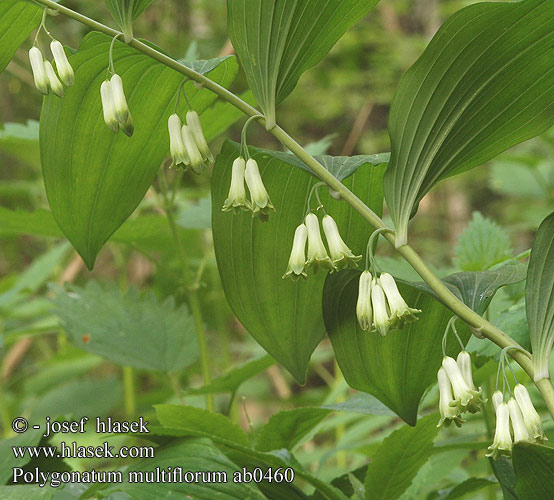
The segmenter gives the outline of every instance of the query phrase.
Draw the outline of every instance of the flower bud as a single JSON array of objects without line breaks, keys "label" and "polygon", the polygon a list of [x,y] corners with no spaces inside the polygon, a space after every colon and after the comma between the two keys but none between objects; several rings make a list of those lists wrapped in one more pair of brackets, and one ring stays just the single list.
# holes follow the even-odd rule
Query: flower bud
[{"label": "flower bud", "polygon": [[204,165],[203,162],[202,156],[195,142],[190,129],[187,125],[183,125],[181,129],[182,140],[185,147],[187,156],[188,156],[190,166],[195,173],[200,174]]},{"label": "flower bud", "polygon": [[467,383],[461,371],[459,366],[454,359],[448,356],[444,356],[442,363],[442,366],[447,374],[453,389],[453,392],[456,404],[460,405],[463,411],[467,410],[470,403],[473,405],[477,405],[481,402],[479,398],[480,392],[472,389]]},{"label": "flower bud", "polygon": [[121,130],[129,137],[133,136],[134,130],[134,123],[132,117],[133,116],[129,113],[127,121],[124,123],[120,123],[119,125]]},{"label": "flower bud", "polygon": [[51,42],[50,46],[56,65],[57,71],[61,81],[67,86],[72,86],[74,83],[74,72],[72,67],[69,62],[64,49],[61,43],[57,40]]},{"label": "flower bud", "polygon": [[413,322],[417,320],[416,314],[421,312],[421,310],[410,308],[403,299],[398,289],[394,279],[389,273],[381,273],[379,280],[387,299],[390,312],[390,320],[393,328],[402,328],[405,322]]},{"label": "flower bud", "polygon": [[496,460],[503,455],[509,457],[511,456],[512,444],[512,440],[510,432],[510,414],[508,406],[506,403],[502,402],[496,409],[496,426],[495,433],[492,445],[488,447],[489,453],[486,454],[487,457],[491,457]]},{"label": "flower bud", "polygon": [[127,123],[129,116],[129,109],[125,95],[123,87],[123,83],[121,78],[118,74],[114,74],[110,80],[114,112],[117,119],[120,124],[124,124]]},{"label": "flower bud", "polygon": [[101,91],[101,100],[103,109],[104,119],[106,124],[113,132],[117,133],[119,129],[119,123],[116,117],[115,112],[113,101],[112,88],[111,83],[107,80],[102,83],[100,91]]},{"label": "flower bud", "polygon": [[345,267],[350,263],[355,265],[361,258],[361,255],[357,256],[353,254],[353,253],[343,240],[340,235],[336,222],[331,216],[325,215],[322,220],[322,224],[333,263],[337,269]]},{"label": "flower bud", "polygon": [[283,279],[289,276],[294,279],[298,279],[301,275],[304,279],[307,275],[305,271],[305,250],[307,238],[307,229],[305,224],[300,224],[296,229],[293,241],[293,244],[286,273],[283,275]]},{"label": "flower bud", "polygon": [[371,298],[374,315],[374,328],[378,331],[381,336],[386,336],[390,329],[391,324],[390,319],[389,312],[384,291],[378,279],[373,279],[371,290]]},{"label": "flower bud", "polygon": [[46,74],[48,79],[50,87],[56,96],[60,97],[64,97],[65,92],[62,84],[55,72],[50,62],[48,61],[44,61],[44,65]]},{"label": "flower bud", "polygon": [[365,270],[360,276],[359,283],[359,287],[356,311],[357,318],[361,328],[366,332],[370,332],[372,328],[373,316],[373,312],[371,302],[371,289],[373,277],[369,271]]},{"label": "flower bud", "polygon": [[319,221],[317,217],[314,213],[309,213],[305,219],[305,224],[307,229],[308,241],[308,252],[306,265],[308,268],[320,266],[325,269],[334,269],[334,265],[328,255],[321,236],[319,225]]},{"label": "flower bud", "polygon": [[46,71],[42,54],[38,47],[32,47],[29,52],[29,57],[34,78],[35,87],[43,94],[46,95],[49,93],[49,80]]},{"label": "flower bud", "polygon": [[459,428],[465,421],[460,416],[456,405],[451,405],[454,401],[450,381],[444,369],[440,368],[437,375],[439,388],[439,403],[440,419],[437,425],[439,427],[444,424],[447,428],[453,421]]},{"label": "flower bud", "polygon": [[183,164],[188,165],[189,161],[186,149],[183,140],[181,131],[182,125],[180,117],[174,113],[168,118],[168,128],[170,140],[170,153],[172,160],[175,165]]},{"label": "flower bud", "polygon": [[246,197],[246,192],[244,182],[246,162],[241,156],[233,162],[231,179],[231,183],[227,199],[225,201],[222,210],[225,211],[233,211],[237,213],[241,210],[250,210],[250,204]]},{"label": "flower bud", "polygon": [[206,140],[204,134],[199,117],[198,113],[195,111],[189,111],[186,115],[186,121],[189,128],[190,129],[195,142],[202,156],[208,163],[213,164],[214,158],[210,150]]},{"label": "flower bud", "polygon": [[509,409],[510,418],[514,436],[514,443],[522,441],[534,441],[530,435],[524,423],[524,422],[521,410],[516,400],[513,397],[509,399],[507,404]]},{"label": "flower bud", "polygon": [[514,396],[521,410],[524,422],[529,434],[535,439],[544,440],[546,439],[543,429],[541,418],[534,407],[527,390],[522,384],[517,384],[514,389]]},{"label": "flower bud", "polygon": [[476,392],[478,396],[473,398],[466,409],[472,413],[477,413],[480,409],[480,403],[486,401],[481,398],[482,388],[477,389],[474,384],[472,374],[472,363],[470,354],[464,350],[459,353],[457,357],[457,363],[463,376],[465,381],[472,391]]},{"label": "flower bud", "polygon": [[263,215],[268,215],[270,210],[275,210],[263,183],[259,170],[257,162],[253,159],[248,159],[246,166],[245,177],[248,188],[250,192],[253,214],[257,214],[259,212]]}]

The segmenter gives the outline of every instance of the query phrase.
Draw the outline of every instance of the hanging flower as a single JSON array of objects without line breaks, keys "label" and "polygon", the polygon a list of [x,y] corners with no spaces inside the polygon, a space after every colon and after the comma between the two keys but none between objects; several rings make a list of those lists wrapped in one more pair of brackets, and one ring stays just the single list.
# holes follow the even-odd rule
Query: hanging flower
[{"label": "hanging flower", "polygon": [[59,41],[56,40],[51,42],[50,46],[56,65],[57,71],[61,81],[67,86],[72,86],[74,83],[74,72],[72,67],[68,60],[64,49],[62,45]]},{"label": "hanging flower", "polygon": [[168,118],[168,128],[170,140],[170,153],[172,160],[175,165],[183,164],[188,165],[189,161],[181,133],[182,123],[180,117],[175,113]]},{"label": "hanging flower", "polygon": [[445,370],[441,367],[438,372],[439,398],[439,403],[440,419],[437,425],[439,427],[444,424],[447,428],[453,421],[458,428],[465,422],[461,417],[454,399],[453,396],[451,384]]},{"label": "hanging flower", "polygon": [[371,331],[373,324],[373,312],[371,302],[371,289],[373,277],[371,273],[366,269],[360,276],[359,283],[359,287],[356,311],[358,322],[363,330],[367,332]]},{"label": "hanging flower", "polygon": [[129,117],[130,113],[123,87],[123,83],[121,78],[118,74],[114,74],[110,79],[111,91],[115,116],[120,124],[124,124],[128,122]]},{"label": "hanging flower", "polygon": [[181,133],[183,142],[189,162],[190,166],[195,173],[200,174],[202,171],[204,165],[203,161],[202,156],[197,146],[191,131],[187,125],[183,125],[181,129]]},{"label": "hanging flower", "polygon": [[525,425],[522,413],[520,408],[516,400],[513,397],[509,399],[507,404],[509,409],[510,419],[513,431],[514,439],[514,443],[522,441],[535,441],[530,435],[526,426]]},{"label": "hanging flower", "polygon": [[250,210],[250,203],[246,197],[246,191],[244,181],[245,175],[246,161],[241,156],[234,161],[232,166],[231,183],[227,199],[225,201],[222,210],[225,211],[231,211],[237,213],[241,210]]},{"label": "hanging flower", "polygon": [[127,120],[123,123],[120,123],[120,129],[129,137],[133,136],[134,130],[134,123],[131,115],[129,112]]},{"label": "hanging flower", "polygon": [[191,132],[197,147],[201,154],[204,160],[208,162],[209,164],[213,164],[214,158],[210,150],[206,140],[201,124],[198,113],[192,110],[187,112],[186,117],[186,122]]},{"label": "hanging flower", "polygon": [[111,83],[107,80],[102,83],[100,91],[101,91],[101,100],[103,109],[104,119],[106,124],[113,132],[117,133],[119,129],[119,123],[117,118],[116,118],[114,105],[113,100]]},{"label": "hanging flower", "polygon": [[307,268],[314,267],[317,271],[317,267],[321,267],[328,270],[334,269],[334,265],[329,256],[322,240],[320,230],[318,217],[313,213],[309,213],[305,219],[305,224],[307,229],[308,251],[306,265]]},{"label": "hanging flower", "polygon": [[386,300],[385,294],[379,280],[374,278],[372,282],[371,291],[371,299],[374,317],[374,329],[378,331],[381,336],[386,336],[391,327],[390,314]]},{"label": "hanging flower", "polygon": [[349,264],[355,265],[362,257],[361,255],[357,256],[353,254],[353,253],[343,240],[340,235],[336,222],[331,216],[325,215],[323,218],[322,223],[332,261],[335,267],[338,269],[345,267]]},{"label": "hanging flower", "polygon": [[41,52],[38,47],[32,47],[29,52],[29,57],[34,79],[35,86],[42,94],[47,95],[49,92],[49,80],[46,71],[43,57]]},{"label": "hanging flower", "polygon": [[457,357],[457,363],[465,381],[471,390],[477,393],[477,397],[472,398],[466,409],[472,413],[477,413],[480,409],[480,403],[484,402],[481,397],[482,392],[482,388],[477,389],[473,383],[472,370],[472,363],[470,354],[464,350],[459,353]]},{"label": "hanging flower", "polygon": [[495,410],[496,410],[499,405],[504,402],[504,396],[502,392],[497,390],[493,394],[491,399],[492,399],[493,406]]},{"label": "hanging flower", "polygon": [[55,72],[50,61],[44,61],[44,66],[47,78],[48,78],[49,86],[52,89],[53,93],[59,97],[63,97],[65,93],[64,88],[61,82]]},{"label": "hanging flower", "polygon": [[521,410],[524,422],[529,434],[535,439],[542,440],[546,439],[542,425],[541,418],[534,407],[527,390],[522,384],[517,384],[514,389],[514,396]]},{"label": "hanging flower", "polygon": [[258,214],[268,217],[270,210],[274,210],[273,206],[262,180],[256,160],[251,158],[247,161],[246,166],[245,177],[246,183],[250,192],[252,210],[254,215]]},{"label": "hanging flower", "polygon": [[305,255],[305,250],[308,233],[307,232],[306,224],[300,224],[296,229],[293,241],[293,244],[286,273],[283,275],[283,279],[290,276],[294,280],[298,279],[301,275],[304,279],[307,275],[305,271],[305,264],[306,260]]},{"label": "hanging flower", "polygon": [[496,460],[502,456],[510,457],[512,448],[512,440],[510,432],[510,413],[507,403],[501,402],[496,409],[496,426],[495,433],[492,445],[488,447],[489,453],[486,454],[487,457],[491,457]]},{"label": "hanging flower", "polygon": [[381,273],[379,280],[387,299],[390,312],[391,327],[396,328],[402,328],[405,322],[413,322],[418,320],[416,314],[421,313],[421,310],[410,308],[406,303],[400,293],[393,277],[387,273]]},{"label": "hanging flower", "polygon": [[481,402],[480,397],[480,392],[472,389],[465,379],[459,366],[454,359],[448,356],[443,357],[442,365],[449,379],[452,386],[455,403],[459,408],[461,412],[468,410],[477,406]]}]

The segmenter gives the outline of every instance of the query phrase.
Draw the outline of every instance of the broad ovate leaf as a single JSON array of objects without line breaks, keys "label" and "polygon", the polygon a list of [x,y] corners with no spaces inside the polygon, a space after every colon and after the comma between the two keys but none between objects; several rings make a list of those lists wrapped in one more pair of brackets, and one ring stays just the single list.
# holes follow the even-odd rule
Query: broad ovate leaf
[{"label": "broad ovate leaf", "polygon": [[376,0],[228,0],[228,32],[244,68],[248,82],[267,119],[266,125],[268,129],[275,125],[275,107],[291,93],[303,73],[322,59],[347,30],[371,10],[379,2]]},{"label": "broad ovate leaf", "polygon": [[[130,215],[144,196],[169,150],[167,119],[173,112],[179,87],[184,76],[118,41],[114,44],[114,63],[116,72],[121,76],[135,127],[134,136],[128,137],[121,132],[114,134],[104,123],[100,98],[100,86],[106,77],[110,37],[94,32],[86,36],[78,52],[69,59],[75,70],[75,85],[67,89],[63,99],[50,95],[45,99],[41,115],[40,132],[40,143],[43,174],[48,200],[57,223],[91,270],[99,251],[108,238]],[[228,85],[234,77],[237,68],[233,58],[193,62],[191,67],[224,85]],[[200,114],[217,98],[214,93],[196,88],[190,80],[183,88],[193,108]]]},{"label": "broad ovate leaf", "polygon": [[406,244],[408,222],[422,197],[441,179],[480,165],[512,146],[537,135],[551,127],[554,121],[554,0],[525,0],[518,2],[491,2],[474,4],[456,13],[442,26],[420,58],[402,78],[392,103],[389,124],[392,150],[390,163],[385,178],[385,196],[397,231],[396,246]]}]

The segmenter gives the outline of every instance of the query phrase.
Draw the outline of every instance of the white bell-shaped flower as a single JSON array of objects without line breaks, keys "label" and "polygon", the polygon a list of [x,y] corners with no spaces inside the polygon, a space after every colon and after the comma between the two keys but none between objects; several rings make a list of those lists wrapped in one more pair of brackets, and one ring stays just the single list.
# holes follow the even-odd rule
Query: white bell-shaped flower
[{"label": "white bell-shaped flower", "polygon": [[59,41],[56,40],[51,42],[50,47],[55,61],[58,74],[61,81],[67,86],[73,86],[75,78],[73,68],[69,62],[63,46]]},{"label": "white bell-shaped flower", "polygon": [[124,124],[128,121],[130,113],[126,98],[123,87],[123,83],[121,78],[118,74],[114,74],[110,80],[113,103],[115,115],[117,119],[120,124]]},{"label": "white bell-shaped flower", "polygon": [[522,413],[520,408],[516,400],[513,397],[508,400],[507,406],[508,405],[510,415],[510,419],[512,427],[514,439],[514,443],[522,441],[535,441],[530,435],[526,426],[525,425]]},{"label": "white bell-shaped flower", "polygon": [[205,160],[211,164],[214,162],[214,158],[210,150],[203,131],[198,113],[192,110],[187,112],[186,117],[186,122],[191,132],[195,142],[202,156]]},{"label": "white bell-shaped flower", "polygon": [[501,402],[496,409],[496,426],[495,433],[492,445],[488,447],[489,453],[486,454],[487,457],[491,457],[496,460],[502,456],[510,457],[513,443],[510,432],[510,413],[507,403]]},{"label": "white bell-shaped flower", "polygon": [[245,176],[246,162],[244,158],[240,157],[234,160],[232,167],[231,182],[228,196],[224,203],[222,210],[225,211],[232,211],[237,213],[241,210],[250,210],[250,204],[246,197]]},{"label": "white bell-shaped flower", "polygon": [[386,336],[389,331],[391,326],[390,315],[385,295],[379,279],[374,278],[372,282],[371,291],[371,299],[373,310],[373,326],[376,331],[378,331],[381,336]]},{"label": "white bell-shaped flower", "polygon": [[300,224],[295,231],[292,248],[286,273],[283,276],[283,278],[291,277],[293,279],[297,279],[301,276],[305,278],[307,275],[305,269],[306,257],[305,253],[306,249],[307,235],[307,229],[305,224]]},{"label": "white bell-shaped flower", "polygon": [[189,161],[186,149],[183,140],[181,132],[182,122],[179,116],[175,113],[168,118],[168,127],[170,142],[170,153],[172,160],[175,165],[183,164],[188,165]]},{"label": "white bell-shaped flower", "polygon": [[444,369],[441,367],[438,371],[437,375],[439,388],[439,403],[440,419],[437,425],[439,427],[444,424],[447,428],[453,421],[459,428],[465,422],[461,417],[455,404],[453,405],[454,400],[450,381]]},{"label": "white bell-shaped flower", "polygon": [[245,179],[250,193],[252,210],[254,215],[259,213],[263,216],[267,216],[271,210],[274,210],[274,208],[262,180],[256,160],[250,158],[246,164]]},{"label": "white bell-shaped flower", "polygon": [[50,61],[44,61],[44,65],[46,74],[48,79],[50,88],[52,89],[53,93],[59,97],[64,97],[65,91],[63,85],[56,74],[54,70]]},{"label": "white bell-shaped flower", "polygon": [[316,270],[318,266],[328,270],[335,268],[329,256],[325,247],[321,236],[318,217],[313,213],[309,213],[305,219],[305,224],[307,229],[308,247],[306,266],[307,268],[314,267]]},{"label": "white bell-shaped flower", "polygon": [[514,396],[521,410],[525,425],[530,435],[535,439],[542,440],[546,439],[543,428],[541,419],[534,406],[527,390],[522,384],[517,384],[514,389]]},{"label": "white bell-shaped flower", "polygon": [[322,224],[328,246],[330,255],[334,265],[338,269],[345,267],[349,264],[355,265],[362,257],[361,255],[356,256],[345,243],[340,235],[336,222],[330,215],[326,215],[323,217]]},{"label": "white bell-shaped flower", "polygon": [[183,141],[189,161],[189,165],[195,173],[200,174],[202,171],[204,164],[201,153],[200,152],[190,129],[187,125],[183,125],[181,129],[181,133]]},{"label": "white bell-shaped flower", "polygon": [[106,80],[101,85],[100,92],[101,90],[101,99],[103,110],[104,120],[106,124],[113,132],[117,133],[119,130],[119,123],[117,118],[115,114],[115,110],[113,102],[112,87],[110,82]]},{"label": "white bell-shaped flower", "polygon": [[504,396],[502,392],[498,390],[493,393],[491,400],[492,399],[493,406],[495,411],[500,404],[504,402]]},{"label": "white bell-shaped flower", "polygon": [[391,326],[394,328],[402,328],[405,322],[413,322],[418,320],[416,315],[422,311],[420,310],[409,307],[401,295],[399,291],[393,276],[387,273],[381,273],[379,280],[381,285],[386,296],[390,312],[390,316]]},{"label": "white bell-shaped flower", "polygon": [[472,389],[465,379],[459,366],[454,359],[448,356],[443,357],[442,366],[445,370],[451,383],[456,404],[460,406],[462,411],[468,410],[468,405],[473,404],[480,404],[480,398],[479,400],[480,393],[477,391]]},{"label": "white bell-shaped flower", "polygon": [[471,390],[475,391],[479,395],[472,399],[470,403],[466,409],[472,413],[476,413],[481,410],[480,403],[484,402],[481,397],[482,393],[482,388],[477,389],[474,384],[473,380],[472,371],[472,363],[470,354],[464,350],[458,354],[456,361],[465,380]]},{"label": "white bell-shaped flower", "polygon": [[359,281],[358,300],[357,298],[356,313],[358,322],[363,331],[370,332],[373,324],[373,311],[371,303],[371,289],[373,277],[369,270],[365,270],[360,276]]},{"label": "white bell-shaped flower", "polygon": [[41,52],[38,47],[32,47],[29,52],[29,57],[33,75],[34,79],[35,86],[42,94],[47,95],[49,92],[49,80],[47,75],[43,57]]}]

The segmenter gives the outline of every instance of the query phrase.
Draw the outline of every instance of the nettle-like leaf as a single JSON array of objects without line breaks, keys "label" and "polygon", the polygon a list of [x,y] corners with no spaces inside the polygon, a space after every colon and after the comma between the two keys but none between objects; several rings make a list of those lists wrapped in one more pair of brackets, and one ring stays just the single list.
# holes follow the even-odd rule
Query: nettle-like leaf
[{"label": "nettle-like leaf", "polygon": [[[311,354],[325,333],[320,303],[326,274],[320,271],[307,279],[294,282],[282,279],[287,267],[295,229],[304,220],[308,194],[317,180],[288,161],[293,155],[276,155],[268,151],[250,148],[253,157],[258,161],[263,179],[276,210],[265,223],[245,212],[238,215],[220,211],[229,191],[232,163],[240,155],[240,145],[227,141],[217,159],[212,180],[212,224],[216,257],[226,297],[235,314],[248,331],[265,350],[293,374],[301,384],[305,381],[307,367]],[[372,228],[346,204],[334,201],[325,189],[320,191],[325,208],[336,220],[342,236],[356,255],[363,253]],[[344,182],[377,213],[382,211],[382,174],[385,168],[366,164]]]},{"label": "nettle-like leaf", "polygon": [[42,11],[39,6],[26,0],[3,0],[0,4],[0,73],[4,70],[22,43],[39,24],[42,16]]},{"label": "nettle-like leaf", "polygon": [[347,30],[363,17],[377,4],[379,0],[320,0],[316,2],[309,0],[228,0],[228,32],[244,68],[249,85],[266,116],[268,129],[275,125],[275,107],[291,93],[303,73],[322,59]]},{"label": "nettle-like leaf", "polygon": [[[111,37],[94,32],[85,37],[78,52],[69,59],[75,70],[75,85],[67,89],[65,97],[61,99],[52,95],[46,97],[41,114],[40,141],[43,174],[47,196],[57,223],[91,270],[98,253],[105,242],[136,208],[151,184],[164,158],[169,153],[169,139],[167,131],[167,119],[173,111],[179,86],[184,76],[120,42],[116,42],[114,50],[114,63],[116,71],[122,77],[136,131],[130,138],[121,133],[115,134],[104,123],[100,98],[100,86],[106,75]],[[190,63],[194,69],[225,86],[232,82],[238,67],[233,57]],[[215,99],[215,94],[204,89],[198,89],[189,80],[183,87],[193,108],[201,114]],[[183,111],[186,104],[181,100]]]},{"label": "nettle-like leaf", "polygon": [[526,309],[533,354],[534,366],[534,381],[549,377],[549,363],[550,355],[554,345],[554,211],[541,224],[538,230],[532,247],[526,286]]},{"label": "nettle-like leaf", "polygon": [[153,0],[105,0],[106,5],[115,20],[123,32],[126,42],[129,42],[133,37],[133,23],[144,11],[150,4]]},{"label": "nettle-like leaf", "polygon": [[[346,380],[351,387],[372,394],[412,426],[416,424],[419,401],[428,387],[435,381],[442,360],[441,339],[452,313],[430,294],[412,285],[399,283],[399,288],[407,303],[412,307],[422,310],[418,321],[406,325],[403,329],[390,332],[386,337],[361,330],[356,315],[360,270],[345,270],[328,276],[325,285],[323,300],[324,319],[337,361]],[[447,354],[455,356],[461,349],[452,336],[448,339]],[[459,329],[464,342],[470,337],[469,330],[463,326]]]},{"label": "nettle-like leaf", "polygon": [[385,176],[385,196],[397,231],[396,246],[406,244],[408,222],[422,197],[441,179],[480,165],[510,147],[539,134],[554,125],[554,87],[551,82],[554,75],[554,0],[525,0],[518,2],[479,3],[461,10],[448,19],[435,36],[422,56],[402,78],[392,103],[389,124],[392,149],[390,166]]},{"label": "nettle-like leaf", "polygon": [[115,286],[103,287],[92,281],[84,288],[70,287],[67,292],[60,290],[54,301],[55,311],[75,345],[84,350],[101,356],[113,362],[138,368],[172,373],[185,369],[198,359],[198,350],[194,325],[192,318],[185,306],[176,307],[172,298],[160,304],[152,294],[140,296],[136,289],[131,289],[123,296]]}]

